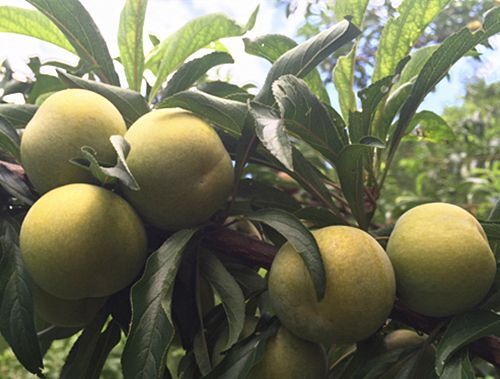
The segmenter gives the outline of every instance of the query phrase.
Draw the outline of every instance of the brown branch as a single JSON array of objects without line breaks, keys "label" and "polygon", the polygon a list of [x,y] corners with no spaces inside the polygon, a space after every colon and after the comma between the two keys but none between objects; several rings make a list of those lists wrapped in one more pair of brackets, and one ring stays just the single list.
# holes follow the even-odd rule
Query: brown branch
[{"label": "brown branch", "polygon": [[[267,243],[248,236],[239,232],[225,228],[221,228],[207,234],[205,241],[210,248],[224,255],[241,261],[246,264],[257,265],[268,269],[270,266],[274,257],[277,252],[277,248]],[[417,330],[430,334],[436,327],[440,323],[448,320],[441,318],[435,318],[423,316],[407,309],[398,302],[397,300],[389,317],[392,319],[412,327]],[[470,345],[470,351],[480,357],[500,368],[500,338],[494,336],[490,336],[479,339]]]}]

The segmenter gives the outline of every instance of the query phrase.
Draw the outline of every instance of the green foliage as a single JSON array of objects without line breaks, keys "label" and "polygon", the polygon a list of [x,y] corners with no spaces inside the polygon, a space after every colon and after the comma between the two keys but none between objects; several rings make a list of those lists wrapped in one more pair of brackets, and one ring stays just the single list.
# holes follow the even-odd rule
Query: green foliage
[{"label": "green foliage", "polygon": [[[484,221],[500,194],[500,166],[498,160],[498,137],[500,133],[499,84],[469,83],[463,105],[447,108],[442,116],[421,108],[422,100],[447,74],[451,66],[500,30],[500,7],[485,15],[480,30],[458,29],[443,19],[453,9],[462,17],[459,24],[466,24],[468,14],[479,15],[489,2],[472,7],[467,1],[461,11],[447,0],[403,1],[397,10],[386,4],[389,21],[385,24],[366,0],[338,0],[320,11],[321,29],[309,23],[298,32],[310,38],[301,43],[280,34],[247,38],[258,17],[258,7],[243,26],[221,14],[205,15],[190,21],[165,39],[149,36],[155,48],[144,53],[143,38],[147,0],[127,0],[121,13],[117,42],[121,56],[114,62],[96,25],[78,0],[29,0],[36,10],[0,6],[0,32],[23,34],[49,42],[80,56],[78,67],[30,59],[35,82],[19,82],[7,62],[2,64],[0,81],[0,330],[11,349],[0,348],[0,377],[28,377],[25,371],[61,378],[244,378],[262,358],[267,341],[280,326],[269,304],[265,276],[278,247],[287,241],[300,253],[320,300],[328,285],[319,249],[309,229],[337,224],[357,226],[372,233],[383,246],[396,218],[407,209],[428,201],[445,201],[463,206]],[[170,234],[147,225],[150,256],[141,275],[130,286],[111,296],[103,310],[82,330],[38,325],[34,318],[28,276],[17,251],[18,226],[37,197],[23,173],[19,151],[20,134],[47,95],[67,87],[88,89],[105,96],[120,112],[129,126],[153,108],[183,107],[213,125],[235,163],[235,184],[228,202],[204,225]],[[339,378],[419,377],[426,350],[435,360],[435,372],[426,372],[428,378],[499,377],[484,359],[490,336],[500,336],[498,315],[489,309],[498,309],[500,282],[498,278],[482,306],[449,319],[436,320],[413,314],[397,303],[388,322],[369,338],[351,346],[334,346],[329,353],[330,373]],[[219,40],[232,37],[244,43],[246,53],[267,59],[272,65],[261,88],[207,79],[209,70],[223,64],[237,64]],[[116,165],[104,167],[90,147],[81,147],[82,157],[74,162],[91,171],[98,181],[120,195],[119,181],[130,188],[140,188],[126,164],[129,147],[124,138],[111,137],[116,153]],[[383,336],[402,327],[429,333],[427,339],[418,346],[386,351]],[[499,218],[494,215],[482,224],[493,248],[498,250]],[[258,315],[260,320],[256,332],[239,341],[246,317]],[[332,108],[323,79],[332,79],[339,96],[340,110]],[[216,362],[211,355],[220,332],[227,331],[222,362]],[[27,104],[4,104],[3,96],[20,93]],[[121,63],[129,86],[120,86],[114,65]],[[45,74],[44,67],[57,67],[58,76]],[[428,24],[437,28],[435,40],[429,37]],[[143,78],[146,68],[155,76],[152,81]],[[317,66],[328,69],[328,77],[321,77]],[[202,292],[201,278],[207,281],[208,291]],[[330,12],[340,21],[330,26]]]}]

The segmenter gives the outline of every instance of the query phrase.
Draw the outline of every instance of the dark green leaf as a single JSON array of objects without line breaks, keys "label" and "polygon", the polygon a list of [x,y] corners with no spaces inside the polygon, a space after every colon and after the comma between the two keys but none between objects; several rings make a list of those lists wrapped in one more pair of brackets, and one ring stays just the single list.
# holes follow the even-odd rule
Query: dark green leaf
[{"label": "dark green leaf", "polygon": [[276,113],[274,109],[265,105],[254,102],[249,103],[250,112],[255,121],[255,132],[257,136],[266,149],[283,165],[289,170],[293,171],[292,145],[285,128],[284,120]]},{"label": "dark green leaf", "polygon": [[276,319],[272,319],[265,329],[257,328],[258,332],[244,339],[235,345],[226,353],[224,358],[220,364],[208,375],[203,377],[203,379],[223,379],[246,378],[252,367],[256,365],[263,357],[268,339],[274,336],[279,328],[279,324]]},{"label": "dark green leaf", "polygon": [[108,317],[109,311],[104,307],[98,314],[91,323],[87,325],[71,349],[61,372],[60,379],[99,379],[106,359],[112,348],[120,341],[120,329],[118,325],[115,321],[111,321],[108,325],[105,331],[101,331]]},{"label": "dark green leaf", "polygon": [[405,57],[428,25],[451,0],[404,0],[398,8],[398,16],[389,20],[384,28],[379,41],[376,53],[376,63],[372,79],[374,83],[382,78],[393,74],[399,61]]},{"label": "dark green leaf", "polygon": [[143,276],[132,288],[131,296],[132,308],[132,322],[130,332],[122,356],[122,368],[125,379],[140,379],[161,378],[165,370],[166,358],[167,351],[174,334],[174,328],[171,316],[171,299],[175,277],[181,261],[183,251],[197,230],[185,229],[174,234],[156,251],[148,258]]},{"label": "dark green leaf", "polygon": [[4,32],[21,34],[36,38],[43,41],[51,43],[76,54],[76,51],[61,31],[46,17],[38,11],[29,9],[6,6],[0,6],[0,32]]},{"label": "dark green leaf", "polygon": [[1,334],[6,340],[20,363],[29,371],[36,374],[40,374],[43,367],[42,357],[37,338],[33,316],[33,307],[31,293],[29,286],[30,279],[23,265],[19,250],[15,242],[3,235],[0,239],[0,328]]},{"label": "dark green leaf", "polygon": [[482,221],[481,224],[489,240],[491,240],[500,241],[500,221]]},{"label": "dark green leaf", "polygon": [[234,137],[239,137],[247,115],[247,105],[240,102],[229,100],[219,98],[199,91],[187,90],[178,93],[162,101],[155,106],[159,108],[179,107],[190,111],[200,117],[216,125],[229,134]]},{"label": "dark green leaf", "polygon": [[0,164],[0,186],[8,193],[24,203],[30,205],[34,203],[35,197],[34,195],[26,183],[24,177],[18,173],[14,172],[7,166],[3,164]]},{"label": "dark green leaf", "polygon": [[476,45],[485,41],[491,36],[500,32],[500,7],[496,7],[487,13],[483,24],[483,28],[472,33],[467,28],[463,28],[460,32],[453,34],[444,41],[426,62],[419,74],[412,89],[410,96],[406,100],[401,111],[394,135],[390,142],[390,146],[386,163],[386,172],[390,165],[401,140],[407,127],[424,98],[447,73],[451,66]]},{"label": "dark green leaf", "polygon": [[240,182],[239,187],[238,196],[249,199],[252,206],[259,209],[264,208],[278,208],[292,212],[298,209],[300,205],[291,195],[269,184],[250,179],[245,179]]},{"label": "dark green leaf", "polygon": [[30,104],[0,104],[0,117],[5,119],[10,122],[13,126],[17,128],[21,128],[25,127],[27,123],[31,120],[35,113],[38,108],[38,106]]},{"label": "dark green leaf", "polygon": [[325,293],[326,281],[325,271],[320,251],[316,241],[311,233],[300,221],[297,217],[289,213],[279,209],[263,209],[247,215],[249,219],[267,224],[285,237],[302,258],[310,274],[315,287],[316,293],[318,300],[322,299]]},{"label": "dark green leaf", "polygon": [[[268,34],[252,40],[245,38],[243,39],[245,46],[245,51],[250,54],[261,57],[272,63],[274,63],[278,58],[289,50],[297,46],[297,43],[292,39],[284,35],[272,34]],[[313,93],[315,93],[322,102],[329,104],[329,97],[318,71],[317,70],[313,70],[304,77],[304,79]]]},{"label": "dark green leaf", "polygon": [[412,81],[420,72],[424,66],[428,59],[429,59],[439,46],[440,45],[432,45],[430,46],[423,47],[413,52],[410,56],[411,57],[409,61],[405,66],[402,71],[398,81],[394,86],[394,90],[407,83]]},{"label": "dark green leaf", "polygon": [[379,139],[377,137],[371,136],[366,136],[362,138],[361,138],[359,142],[360,144],[373,147],[382,149],[386,147],[384,143]]},{"label": "dark green leaf", "polygon": [[88,169],[99,182],[103,185],[113,183],[115,179],[119,180],[123,185],[134,191],[138,191],[140,189],[139,185],[126,164],[126,158],[130,150],[130,146],[123,136],[117,135],[110,136],[110,141],[117,155],[117,160],[115,166],[109,167],[102,166],[100,162],[97,159],[97,153],[92,147],[86,146],[82,147],[81,150],[83,158],[76,158],[71,160],[71,162],[83,168]]},{"label": "dark green leaf", "polygon": [[470,360],[469,355],[467,349],[464,349],[463,351],[454,355],[444,367],[443,371],[439,377],[441,379],[475,379],[476,377],[474,369]]},{"label": "dark green leaf", "polygon": [[410,94],[414,83],[414,81],[410,81],[400,86],[394,91],[388,97],[384,106],[380,127],[379,136],[386,139],[390,127],[393,121],[397,114],[400,110],[407,98]]},{"label": "dark green leaf", "polygon": [[121,62],[124,68],[128,84],[131,89],[137,91],[141,90],[142,77],[144,69],[143,34],[143,28],[147,4],[147,0],[127,0],[120,15],[120,21],[118,33],[118,43],[120,54]]},{"label": "dark green leaf", "polygon": [[226,269],[222,263],[213,255],[205,251],[200,257],[200,269],[204,277],[208,280],[219,296],[223,306],[228,322],[228,335],[223,350],[227,349],[237,342],[242,331],[245,319],[245,300],[241,289],[233,277]]},{"label": "dark green leaf", "polygon": [[343,142],[338,130],[334,125],[327,110],[313,93],[309,89],[304,81],[291,75],[284,75],[274,82],[272,86],[272,91],[281,113],[281,117],[285,122],[287,128],[292,134],[296,135],[331,161],[335,161],[343,146]]},{"label": "dark green leaf", "polygon": [[293,214],[300,219],[306,220],[314,223],[314,226],[319,228],[334,225],[344,225],[345,221],[340,218],[336,215],[327,209],[322,207],[308,207],[304,208],[301,208]]},{"label": "dark green leaf", "polygon": [[52,21],[66,37],[81,58],[88,63],[103,82],[116,85],[119,85],[119,80],[114,68],[112,60],[104,39],[100,33],[96,25],[88,12],[78,0],[26,0],[34,6]]},{"label": "dark green leaf", "polygon": [[205,75],[208,70],[218,65],[225,64],[234,63],[233,58],[228,53],[222,52],[214,52],[190,61],[181,66],[168,82],[167,85],[160,95],[162,99],[166,98],[189,88],[197,81]]},{"label": "dark green leaf", "polygon": [[261,90],[257,96],[257,100],[266,104],[272,104],[273,100],[271,88],[273,82],[281,76],[287,74],[291,74],[302,78],[310,72],[322,61],[333,53],[337,49],[357,36],[360,32],[356,27],[347,20],[343,20],[325,31],[312,38],[281,55],[279,59],[274,63],[266,78],[265,82]]},{"label": "dark green leaf", "polygon": [[121,113],[127,125],[131,125],[138,118],[149,111],[149,108],[144,98],[137,92],[122,88],[93,81],[88,81],[72,75],[59,71],[58,75],[69,88],[81,88],[93,91],[107,98]]},{"label": "dark green leaf", "polygon": [[40,105],[44,100],[54,92],[61,90],[65,88],[65,86],[58,77],[50,75],[40,74],[36,74],[36,80],[28,96],[27,102],[37,105],[25,104],[21,106],[26,106],[30,105],[36,109],[36,106]]},{"label": "dark green leaf", "polygon": [[14,127],[10,122],[0,116],[0,151],[2,150],[6,152],[16,159],[17,162],[20,162],[20,139],[16,129]]},{"label": "dark green leaf", "polygon": [[446,331],[437,347],[436,358],[436,369],[438,373],[441,373],[453,354],[468,344],[476,340],[489,335],[500,335],[500,316],[495,313],[487,311],[476,310],[459,315],[454,317],[448,326]]},{"label": "dark green leaf", "polygon": [[245,89],[233,84],[221,81],[215,81],[211,82],[198,83],[197,88],[201,91],[222,98],[246,103],[247,100],[253,98],[253,95],[247,92]]},{"label": "dark green leaf", "polygon": [[370,147],[365,145],[355,144],[344,147],[338,160],[336,161],[335,166],[340,182],[344,196],[348,202],[354,217],[362,229],[366,230],[368,226],[368,219],[364,207],[364,159]]},{"label": "dark green leaf", "polygon": [[153,99],[170,73],[177,69],[189,56],[200,49],[221,38],[243,35],[248,30],[254,27],[255,19],[258,10],[258,6],[250,17],[248,23],[243,27],[239,25],[234,21],[221,14],[213,14],[199,17],[190,21],[160,43],[150,54],[147,60],[147,67],[152,68],[158,64],[158,70],[152,70],[156,73],[157,77],[150,93],[150,99]]}]

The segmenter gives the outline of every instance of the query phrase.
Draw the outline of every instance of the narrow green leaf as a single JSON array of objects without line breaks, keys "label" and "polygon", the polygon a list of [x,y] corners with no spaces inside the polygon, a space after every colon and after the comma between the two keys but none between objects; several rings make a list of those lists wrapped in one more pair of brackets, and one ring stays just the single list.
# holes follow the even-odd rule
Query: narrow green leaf
[{"label": "narrow green leaf", "polygon": [[446,74],[452,65],[467,53],[471,49],[478,44],[484,42],[491,36],[500,32],[500,7],[496,7],[487,13],[484,20],[483,28],[473,33],[465,28],[447,38],[438,48],[426,62],[415,81],[410,95],[406,100],[402,108],[398,122],[392,140],[391,138],[388,156],[386,162],[386,172],[391,163],[398,146],[408,125],[425,96],[429,93]]},{"label": "narrow green leaf", "polygon": [[329,56],[340,47],[354,38],[361,32],[357,28],[347,20],[343,20],[330,28],[281,55],[272,66],[267,76],[264,84],[256,99],[261,102],[267,104],[272,104],[273,100],[271,88],[273,82],[281,76],[287,74],[291,74],[296,76],[302,78],[310,72],[322,61]]},{"label": "narrow green leaf", "polygon": [[124,68],[128,84],[131,89],[140,92],[144,69],[143,33],[144,21],[148,0],[127,0],[120,14],[120,21],[118,33],[118,44],[120,52],[120,56],[121,62]]},{"label": "narrow green leaf", "polygon": [[268,151],[272,153],[275,158],[289,170],[293,171],[292,144],[286,132],[284,120],[275,112],[273,108],[267,106],[256,102],[251,102],[249,105],[250,112],[255,120],[255,131],[258,138]]},{"label": "narrow green leaf", "polygon": [[38,108],[38,106],[30,104],[0,104],[0,117],[5,119],[16,128],[23,128],[31,119],[35,113]]},{"label": "narrow green leaf", "polygon": [[172,96],[167,98],[156,105],[156,108],[162,108],[179,107],[190,111],[200,117],[216,125],[229,134],[234,137],[239,137],[247,115],[247,105],[237,101],[222,99],[199,91],[187,90],[178,93]]},{"label": "narrow green leaf", "polygon": [[250,200],[252,206],[259,209],[264,208],[278,208],[292,212],[297,211],[300,207],[300,203],[293,197],[289,194],[269,184],[251,179],[245,179],[240,182],[238,192],[238,196]]},{"label": "narrow green leaf", "polygon": [[4,164],[0,164],[0,186],[8,193],[27,205],[32,205],[36,198],[26,183],[24,177],[20,174],[11,170],[8,166]]},{"label": "narrow green leaf", "polygon": [[333,7],[335,18],[338,20],[342,20],[347,16],[351,16],[352,18],[351,22],[360,28],[362,27],[364,16],[369,0],[336,0]]},{"label": "narrow green leaf", "polygon": [[58,74],[62,81],[70,88],[81,88],[90,90],[100,94],[108,99],[121,113],[127,125],[130,125],[141,116],[149,111],[149,108],[145,100],[140,93],[130,90],[114,86],[93,81],[89,81],[79,78],[79,77],[58,71]]},{"label": "narrow green leaf", "polygon": [[[263,35],[252,40],[244,38],[245,51],[250,54],[261,57],[272,63],[274,63],[278,58],[291,49],[297,46],[297,43],[292,39],[284,35],[274,34]],[[319,74],[318,70],[315,69],[305,76],[304,79],[310,88],[322,102],[329,104],[330,102],[328,94]]]},{"label": "narrow green leaf", "polygon": [[170,96],[187,89],[193,85],[197,81],[205,75],[208,70],[218,65],[225,64],[234,63],[234,61],[230,54],[223,52],[214,52],[190,61],[181,66],[168,82],[160,97],[163,99]]},{"label": "narrow green leaf", "polygon": [[411,137],[415,136],[419,139],[429,142],[436,143],[450,143],[455,141],[455,135],[453,130],[442,117],[430,111],[421,111],[414,116],[408,127],[407,132]]},{"label": "narrow green leaf", "polygon": [[383,29],[375,56],[376,60],[372,81],[375,82],[382,78],[393,74],[399,61],[405,57],[428,25],[451,0],[404,0],[398,8],[398,17],[390,19]]},{"label": "narrow green leaf", "polygon": [[394,91],[388,97],[384,106],[381,122],[379,127],[380,129],[379,136],[385,140],[390,130],[391,125],[397,114],[410,94],[414,84],[413,80],[400,86]]},{"label": "narrow green leaf", "polygon": [[276,334],[280,326],[276,318],[274,318],[264,327],[257,326],[257,332],[242,340],[231,348],[226,354],[221,363],[213,369],[211,373],[203,377],[203,379],[223,379],[246,378],[251,369],[263,358],[266,346],[268,340]]},{"label": "narrow green leaf", "polygon": [[76,52],[72,45],[61,31],[46,17],[38,11],[29,9],[6,6],[0,6],[0,32],[4,32],[21,34],[36,38],[43,41],[48,42],[74,53]]},{"label": "narrow green leaf", "polygon": [[166,365],[166,354],[174,334],[174,327],[171,314],[171,300],[175,278],[179,267],[184,249],[195,233],[195,229],[185,229],[174,234],[156,251],[148,258],[143,276],[131,289],[132,317],[131,327],[122,356],[122,368],[125,379],[139,379],[162,378]]},{"label": "narrow green leaf", "polygon": [[16,129],[14,127],[10,122],[0,116],[0,151],[2,150],[6,152],[16,159],[17,162],[20,162],[20,139]]},{"label": "narrow green leaf", "polygon": [[500,221],[482,221],[481,224],[489,240],[494,241],[500,241]]},{"label": "narrow green leaf", "polygon": [[247,215],[249,219],[267,224],[285,237],[302,258],[310,274],[315,287],[316,293],[318,300],[322,299],[325,293],[326,283],[325,271],[320,251],[316,241],[311,233],[300,221],[297,217],[292,214],[279,209],[263,209]]},{"label": "narrow green leaf", "polygon": [[354,80],[354,63],[356,47],[356,43],[347,56],[341,56],[338,60],[333,71],[333,82],[337,92],[342,115],[347,120],[350,113],[355,111],[357,107],[355,95],[353,90]]},{"label": "narrow green leaf", "polygon": [[92,69],[103,82],[115,85],[119,85],[119,80],[114,68],[112,60],[105,41],[98,29],[95,23],[88,12],[78,0],[26,0],[35,7],[53,22],[66,37],[81,58],[89,64]]},{"label": "narrow green leaf", "polygon": [[445,366],[454,353],[470,343],[476,340],[489,335],[500,335],[500,316],[495,313],[487,311],[476,310],[455,316],[449,324],[446,331],[437,347],[436,356],[436,369],[438,374],[442,372]]},{"label": "narrow green leaf", "polygon": [[410,59],[401,72],[398,82],[394,85],[393,90],[397,89],[401,86],[411,81],[418,75],[424,66],[427,61],[437,49],[440,45],[431,45],[416,50],[410,55]]},{"label": "narrow green leaf", "polygon": [[43,368],[42,357],[37,338],[33,316],[33,307],[29,283],[30,279],[24,267],[20,254],[19,249],[15,242],[3,235],[0,239],[0,328],[1,334],[8,342],[12,350],[21,364],[30,372],[36,374],[41,374],[41,369]]},{"label": "narrow green leaf", "polygon": [[237,342],[242,331],[245,319],[245,300],[241,289],[236,281],[219,260],[211,253],[206,252],[200,255],[200,269],[203,275],[211,284],[219,296],[227,318],[228,324],[228,336],[223,350],[227,349]]},{"label": "narrow green leaf", "polygon": [[101,333],[102,328],[103,328],[108,317],[109,312],[105,306],[98,314],[91,323],[87,325],[73,346],[69,353],[60,375],[60,379],[99,379],[107,356],[111,350],[120,341],[120,329],[118,325],[115,321],[111,321],[108,325],[105,331]]},{"label": "narrow green leaf", "polygon": [[[213,14],[199,17],[189,22],[164,40],[151,52],[147,60],[147,67],[153,69],[157,76],[156,80],[150,92],[150,100],[154,99],[168,75],[178,68],[190,55],[213,42],[222,38],[242,35],[253,27],[258,10],[258,6],[250,17],[248,23],[243,27],[239,25],[234,21],[221,14]],[[158,65],[157,71],[152,68],[156,65]]]},{"label": "narrow green leaf", "polygon": [[300,219],[309,221],[314,223],[314,226],[319,228],[334,225],[345,225],[345,221],[340,218],[335,214],[329,210],[323,207],[306,207],[298,210],[294,212],[294,215]]},{"label": "narrow green leaf", "polygon": [[252,99],[253,95],[243,88],[233,84],[222,81],[213,81],[209,82],[198,83],[197,88],[201,91],[207,93],[214,96],[230,100],[233,100],[246,103],[248,99]]},{"label": "narrow green leaf", "polygon": [[131,190],[136,191],[140,189],[139,185],[126,164],[126,158],[130,150],[130,146],[123,136],[119,135],[114,135],[110,137],[110,141],[117,155],[117,160],[115,165],[111,167],[102,166],[102,163],[97,160],[97,153],[92,147],[86,146],[81,148],[83,158],[76,158],[71,160],[71,162],[81,167],[89,170],[102,185],[113,183],[118,180],[125,186]]},{"label": "narrow green leaf", "polygon": [[364,158],[371,147],[359,144],[354,144],[345,147],[342,151],[338,160],[336,161],[335,166],[344,196],[348,202],[354,217],[362,229],[366,230],[368,226],[368,219],[364,207]]},{"label": "narrow green leaf", "polygon": [[49,96],[53,93],[64,89],[65,87],[59,78],[55,76],[42,74],[36,74],[36,80],[28,95],[27,102],[31,104],[23,104],[24,106],[29,105],[34,106],[38,106]]},{"label": "narrow green leaf", "polygon": [[338,130],[334,125],[327,110],[318,99],[310,90],[304,81],[291,75],[284,75],[274,82],[272,86],[272,90],[279,107],[281,115],[289,132],[297,136],[312,147],[321,153],[326,158],[333,162],[337,157],[343,147],[343,142]]},{"label": "narrow green leaf", "polygon": [[441,379],[477,379],[474,368],[470,360],[468,351],[469,350],[465,349],[459,353],[455,354],[444,367],[443,371],[439,377]]}]

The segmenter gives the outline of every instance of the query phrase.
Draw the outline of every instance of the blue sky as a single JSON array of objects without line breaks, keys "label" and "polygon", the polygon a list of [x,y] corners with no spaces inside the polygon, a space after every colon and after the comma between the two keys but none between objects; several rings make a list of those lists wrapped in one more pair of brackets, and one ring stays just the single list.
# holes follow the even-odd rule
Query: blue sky
[{"label": "blue sky", "polygon": [[[308,0],[298,0],[298,9],[292,17],[286,18],[283,6],[278,7],[276,0],[239,0],[230,2],[221,0],[149,0],[145,28],[145,33],[152,33],[162,39],[179,28],[192,18],[214,12],[222,12],[241,23],[245,23],[248,17],[259,3],[260,9],[255,28],[247,34],[252,37],[270,33],[279,33],[295,38],[295,31],[304,21],[302,14]],[[460,98],[464,93],[465,83],[477,77],[483,78],[490,82],[500,80],[500,36],[494,36],[490,42],[496,48],[492,51],[485,51],[481,63],[473,62],[471,58],[462,59],[451,70],[449,80],[444,79],[434,92],[427,97],[422,107],[440,113],[445,106],[460,103]],[[37,55],[44,59],[62,59],[70,63],[76,63],[76,57],[54,46],[23,36],[0,33],[0,59],[7,57],[23,72],[23,64],[29,56]],[[241,84],[252,83],[258,86],[262,84],[270,65],[262,59],[245,54],[240,37],[223,40],[235,59],[235,65],[226,65],[218,69],[216,74],[231,78],[234,83]],[[106,40],[113,57],[119,55],[116,40],[120,12],[125,0],[81,0],[91,14]],[[0,5],[29,6],[24,0],[0,0]],[[334,105],[337,105],[336,93],[329,87],[329,92]],[[151,47],[145,37],[146,51]]]}]

